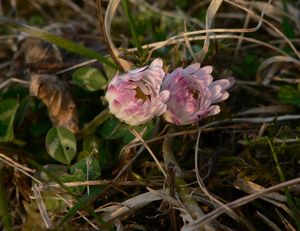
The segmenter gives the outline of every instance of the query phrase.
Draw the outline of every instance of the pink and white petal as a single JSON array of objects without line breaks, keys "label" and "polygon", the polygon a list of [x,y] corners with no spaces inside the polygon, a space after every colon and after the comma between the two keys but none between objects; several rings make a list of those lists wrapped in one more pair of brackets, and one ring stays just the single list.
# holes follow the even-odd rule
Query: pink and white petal
[{"label": "pink and white petal", "polygon": [[177,125],[181,125],[180,120],[177,116],[170,111],[166,111],[163,116],[164,116],[164,118],[167,122]]},{"label": "pink and white petal", "polygon": [[112,114],[117,114],[121,109],[122,105],[119,101],[115,100],[113,100],[109,105],[109,109]]},{"label": "pink and white petal", "polygon": [[205,66],[200,69],[202,71],[206,73],[207,74],[211,74],[213,70],[213,66],[209,65],[207,66]]},{"label": "pink and white petal", "polygon": [[131,74],[136,74],[145,70],[148,66],[143,66],[145,67],[136,68],[138,69],[131,70],[127,73]]},{"label": "pink and white petal", "polygon": [[160,92],[159,96],[159,100],[163,103],[165,103],[170,97],[170,91],[168,90],[164,90]]},{"label": "pink and white petal", "polygon": [[206,115],[209,116],[216,115],[217,114],[221,111],[219,106],[218,105],[214,105],[209,108],[209,113]]},{"label": "pink and white petal", "polygon": [[163,63],[162,59],[158,58],[157,58],[153,60],[149,66],[149,68],[156,68],[157,67],[162,68],[163,67]]},{"label": "pink and white petal", "polygon": [[211,101],[213,101],[221,96],[222,93],[221,93],[223,89],[222,88],[220,85],[216,85],[212,87],[211,88],[211,84],[208,88],[211,94],[210,99],[211,97]]},{"label": "pink and white petal", "polygon": [[209,87],[210,88],[212,88],[216,86],[217,85],[219,85],[222,89],[226,90],[227,89],[231,86],[231,82],[227,79],[221,79],[216,81],[215,81],[210,84]]},{"label": "pink and white petal", "polygon": [[225,100],[229,98],[229,94],[227,91],[222,94],[222,95],[211,102],[213,104],[218,103]]},{"label": "pink and white petal", "polygon": [[230,84],[228,88],[232,87],[235,83],[236,82],[234,77],[230,77],[226,79],[230,82]]},{"label": "pink and white petal", "polygon": [[195,73],[195,72],[199,70],[200,66],[200,63],[195,63],[190,65],[184,69],[183,70],[182,74],[185,75],[191,75]]}]

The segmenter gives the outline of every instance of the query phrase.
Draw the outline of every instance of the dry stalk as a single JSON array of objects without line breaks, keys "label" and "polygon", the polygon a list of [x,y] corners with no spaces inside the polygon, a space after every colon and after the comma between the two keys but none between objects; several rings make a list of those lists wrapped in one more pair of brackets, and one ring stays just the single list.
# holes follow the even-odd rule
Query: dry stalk
[{"label": "dry stalk", "polygon": [[[299,184],[300,184],[300,178],[297,178],[292,180],[281,183],[265,189],[249,195],[236,200],[232,202],[226,204],[227,207],[232,208],[236,208],[246,204],[259,198],[267,194],[275,191],[281,189],[286,188],[292,185]],[[183,228],[182,230],[184,231],[191,230],[196,230],[200,227],[201,227],[205,224],[210,222],[225,212],[227,210],[223,207],[220,207],[205,215],[201,218],[190,224],[186,224]]]},{"label": "dry stalk", "polygon": [[[183,178],[183,173],[175,159],[172,148],[174,137],[172,137],[166,136],[163,143],[163,155],[166,167],[167,166],[171,163],[174,165],[176,170],[175,175],[175,182],[176,188],[181,199],[186,209],[186,213],[191,214],[189,215],[193,218],[191,219],[198,219],[205,215],[204,214],[200,207],[195,199],[191,197],[191,191],[187,186],[186,182]],[[208,224],[204,226],[199,230],[214,230],[214,228],[210,225],[212,224]]]},{"label": "dry stalk", "polygon": [[34,194],[38,207],[39,210],[42,218],[44,222],[47,229],[51,229],[52,227],[52,221],[51,221],[47,211],[40,192],[36,184],[34,184],[32,188],[32,190]]},{"label": "dry stalk", "polygon": [[148,151],[156,163],[159,169],[163,174],[166,179],[167,175],[164,169],[159,161],[156,157],[155,155],[150,148],[145,142],[139,133],[134,129],[130,129],[130,130],[134,136],[140,140],[144,146]]},{"label": "dry stalk", "polygon": [[[77,214],[79,214],[79,216],[83,218],[88,224],[96,230],[97,230],[100,228],[98,227],[85,216],[79,211],[77,211]],[[55,195],[60,198],[63,202],[64,201],[69,208],[73,208],[71,207],[75,206],[70,203],[64,198],[61,195],[57,194]]]},{"label": "dry stalk", "polygon": [[5,155],[1,153],[0,154],[0,161],[2,161],[8,165],[12,167],[18,171],[19,171],[33,180],[37,183],[40,184],[42,184],[43,183],[36,178],[30,174],[35,172],[35,170],[29,168],[18,163]]}]

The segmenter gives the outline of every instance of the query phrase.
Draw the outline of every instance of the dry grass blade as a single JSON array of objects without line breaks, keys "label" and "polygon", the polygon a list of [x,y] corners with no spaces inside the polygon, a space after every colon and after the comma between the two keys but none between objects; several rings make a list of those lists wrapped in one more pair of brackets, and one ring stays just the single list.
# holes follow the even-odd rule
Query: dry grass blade
[{"label": "dry grass blade", "polygon": [[[206,30],[210,29],[211,27],[216,14],[220,6],[223,1],[224,0],[213,0],[210,4],[207,10],[206,15]],[[201,61],[203,60],[205,56],[208,51],[210,42],[209,41],[209,34],[208,32],[205,38],[203,48],[200,54],[199,59]]]},{"label": "dry grass blade", "polygon": [[235,115],[240,116],[241,116],[257,114],[269,114],[286,113],[292,113],[294,109],[293,108],[292,106],[284,105],[281,105],[277,106],[265,106],[253,108],[248,109],[240,112]]},{"label": "dry grass blade", "polygon": [[[172,146],[173,148],[174,137],[171,137],[167,135],[164,140],[163,147],[163,155],[165,163],[167,166],[171,164],[175,167],[175,187],[183,204],[185,208],[184,210],[181,210],[183,219],[184,219],[186,223],[187,221],[190,222],[196,219],[201,218],[204,214],[204,213],[199,206],[196,200],[192,197],[191,192],[191,190],[186,186],[186,183],[183,177],[183,172],[180,168],[173,153]],[[203,227],[204,230],[214,230],[213,226],[209,224],[208,224]]]},{"label": "dry grass blade", "polygon": [[167,175],[164,169],[161,164],[156,157],[150,148],[145,142],[141,136],[135,129],[132,129],[130,130],[135,137],[142,142],[144,146],[148,151],[156,163],[159,169],[163,174],[166,179]]},{"label": "dry grass blade", "polygon": [[226,2],[238,8],[243,10],[248,13],[256,19],[261,20],[267,25],[281,37],[282,37],[294,52],[298,58],[300,58],[300,54],[296,47],[293,44],[290,39],[287,38],[284,33],[271,23],[268,20],[262,19],[262,17],[257,16],[254,12],[250,10],[246,7],[233,1],[227,0],[223,0]]},{"label": "dry grass blade", "polygon": [[100,212],[104,212],[101,215],[102,219],[107,222],[112,221],[117,219],[122,220],[126,218],[128,216],[133,213],[137,210],[142,208],[148,204],[154,201],[161,200],[161,197],[160,197],[156,194],[152,192],[148,192],[136,196],[129,199],[119,204],[106,207],[107,206],[103,206],[95,210],[96,213]]},{"label": "dry grass blade", "polygon": [[[286,206],[287,198],[279,193],[278,193],[275,192],[271,193],[261,197],[261,199],[266,201],[280,208],[284,211],[291,217],[293,216],[293,214],[291,210]],[[233,185],[238,189],[239,189],[249,194],[255,193],[261,190],[265,189],[265,188],[250,181],[245,180],[240,178],[238,178],[234,183]]]},{"label": "dry grass blade", "polygon": [[32,190],[34,194],[38,207],[39,210],[43,220],[47,229],[51,229],[52,227],[52,221],[51,221],[47,211],[40,192],[36,184],[34,184],[32,188]]},{"label": "dry grass blade", "polygon": [[[258,45],[266,47],[279,53],[282,55],[287,55],[287,53],[286,53],[277,47],[265,42],[253,38],[238,36],[240,35],[227,34],[224,34],[220,35],[215,35],[209,38],[214,40],[221,39],[236,39],[240,40],[241,39],[244,41],[250,42]],[[166,40],[145,45],[142,46],[143,49],[152,48],[151,51],[152,52],[163,47],[180,43],[185,42],[184,38],[173,39],[175,38],[170,38]],[[205,40],[206,36],[193,36],[195,37],[191,37],[185,38],[191,41]],[[137,48],[132,48],[126,50],[129,52],[137,51]],[[211,30],[209,31],[213,31],[215,30]]]},{"label": "dry grass blade", "polygon": [[[81,215],[79,216],[81,217],[92,227],[96,230],[97,230],[100,228],[98,227],[85,216],[81,213],[82,212],[77,211],[77,214]],[[68,202],[65,198],[58,194],[56,194],[56,196],[66,203],[69,208],[70,206],[70,208],[74,206]]]},{"label": "dry grass blade", "polygon": [[264,215],[261,213],[257,211],[256,213],[258,217],[262,219],[267,225],[275,231],[281,231],[281,229],[272,221]]},{"label": "dry grass blade", "polygon": [[296,231],[296,227],[295,229],[291,224],[279,211],[280,210],[275,209],[277,210],[275,210],[278,215],[279,216],[281,221],[284,225],[287,231]]},{"label": "dry grass blade", "polygon": [[[198,184],[203,193],[210,199],[213,204],[214,202],[215,207],[217,207],[219,206],[225,209],[227,214],[235,220],[243,222],[245,220],[243,220],[230,208],[215,197],[207,190],[201,177],[199,173],[198,160],[198,154],[200,137],[202,130],[206,127],[204,124],[203,128],[200,128],[198,132],[195,148],[195,160],[194,158],[195,166],[195,170],[197,181]],[[244,222],[248,229],[254,231],[255,229],[251,226],[246,223],[248,222]]]},{"label": "dry grass blade", "polygon": [[[259,198],[267,194],[275,191],[280,189],[288,187],[292,185],[299,184],[300,182],[300,178],[298,178],[278,184],[265,189],[247,196],[241,198],[227,204],[225,205],[231,208],[236,208],[246,204]],[[192,230],[196,230],[200,227],[214,219],[222,214],[226,211],[226,209],[222,207],[220,207],[207,214],[193,223],[184,225],[182,229],[183,231]]]},{"label": "dry grass blade", "polygon": [[[104,35],[106,38],[108,43],[107,46],[109,46],[109,49],[111,52],[112,57],[116,60],[123,69],[123,70],[128,71],[130,70],[132,65],[127,60],[120,58],[120,53],[119,51],[114,44],[114,43],[111,36],[111,29],[110,31],[112,21],[118,6],[120,2],[120,0],[110,0],[107,8],[106,11],[104,19],[104,27],[105,35]],[[101,0],[97,0],[98,6],[100,2],[101,4]]]},{"label": "dry grass blade", "polygon": [[264,61],[259,67],[257,71],[256,80],[258,83],[262,83],[266,85],[267,84],[270,82],[270,79],[268,78],[263,79],[262,74],[262,72],[264,69],[272,64],[283,63],[290,63],[294,64],[300,68],[300,61],[296,59],[291,57],[281,56],[276,56],[269,58]]},{"label": "dry grass blade", "polygon": [[[249,194],[257,192],[261,190],[265,189],[265,188],[255,183],[248,180],[242,179],[243,178],[238,178],[233,184],[236,188],[248,193]],[[281,202],[286,202],[286,197],[278,193],[274,192],[272,193],[270,193],[264,196],[264,198],[266,198]]]},{"label": "dry grass blade", "polygon": [[42,182],[37,179],[30,174],[35,172],[34,170],[24,166],[18,163],[5,155],[1,153],[0,154],[0,161],[2,161],[6,164],[14,168],[18,171],[19,171],[33,180],[37,183],[40,184],[42,184]]}]

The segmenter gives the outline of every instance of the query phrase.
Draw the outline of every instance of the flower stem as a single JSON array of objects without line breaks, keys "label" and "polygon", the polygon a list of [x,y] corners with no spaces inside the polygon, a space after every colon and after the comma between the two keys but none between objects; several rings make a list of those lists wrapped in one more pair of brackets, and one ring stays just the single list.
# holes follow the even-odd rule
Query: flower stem
[{"label": "flower stem", "polygon": [[158,167],[165,177],[167,177],[167,175],[164,169],[159,161],[154,154],[150,148],[145,142],[140,134],[133,128],[131,129],[130,129],[134,136],[140,140],[148,151],[156,163]]},{"label": "flower stem", "polygon": [[110,112],[106,109],[99,114],[95,117],[86,125],[84,127],[79,133],[77,136],[78,139],[80,139],[86,136],[90,135],[104,122],[111,116]]},{"label": "flower stem", "polygon": [[[203,216],[204,216],[204,214],[197,202],[191,195],[191,191],[187,185],[183,177],[183,173],[175,159],[174,154],[172,148],[174,139],[175,138],[170,136],[166,136],[163,143],[163,155],[166,167],[171,165],[175,166],[175,187],[182,201],[191,217],[196,220]],[[211,225],[207,224],[200,230],[215,230]],[[168,133],[172,133],[171,129]]]}]

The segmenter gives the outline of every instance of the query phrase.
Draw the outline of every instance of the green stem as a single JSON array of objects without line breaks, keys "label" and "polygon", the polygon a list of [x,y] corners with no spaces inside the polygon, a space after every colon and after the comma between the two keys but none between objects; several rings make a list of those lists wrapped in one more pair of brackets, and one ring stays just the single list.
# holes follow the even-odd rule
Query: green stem
[{"label": "green stem", "polygon": [[111,116],[110,112],[106,109],[104,110],[90,121],[80,132],[77,136],[78,139],[80,139],[86,136],[90,135],[104,122]]},{"label": "green stem", "polygon": [[[172,149],[174,138],[175,137],[166,136],[163,143],[163,155],[164,161],[166,166],[172,165],[174,166],[176,170],[175,175],[175,187],[184,205],[191,215],[193,219],[198,219],[204,215],[203,211],[202,211],[197,202],[191,195],[191,191],[187,185],[183,177],[183,173],[175,159],[174,154]],[[199,230],[214,230],[214,229],[210,224],[207,224],[202,228]],[[171,129],[168,133],[172,133]]]}]

